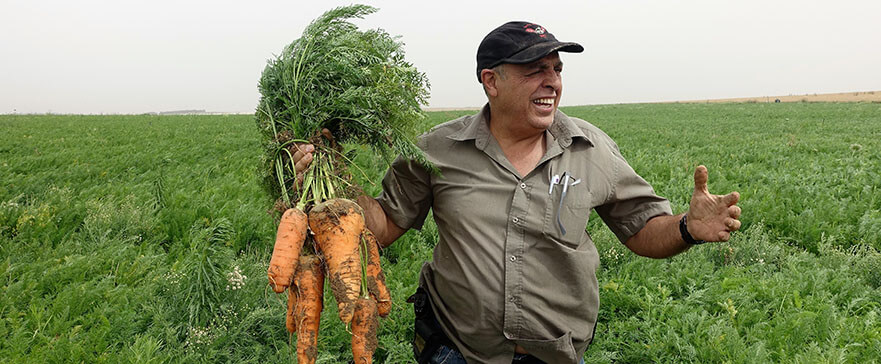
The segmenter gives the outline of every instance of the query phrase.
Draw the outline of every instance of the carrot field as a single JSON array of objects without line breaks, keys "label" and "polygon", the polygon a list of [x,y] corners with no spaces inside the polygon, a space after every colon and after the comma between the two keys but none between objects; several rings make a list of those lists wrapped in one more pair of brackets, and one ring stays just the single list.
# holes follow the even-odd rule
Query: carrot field
[{"label": "carrot field", "polygon": [[[295,350],[285,329],[285,296],[273,294],[265,278],[276,230],[271,201],[258,182],[262,151],[253,115],[204,116],[110,115],[0,115],[0,363],[277,363],[292,362]],[[704,245],[668,260],[652,260],[632,255],[597,218],[587,225],[602,259],[599,272],[601,306],[595,339],[584,358],[589,363],[869,363],[881,360],[881,103],[749,103],[745,104],[646,104],[563,107],[565,113],[590,121],[611,135],[633,167],[672,203],[674,212],[684,212],[693,187],[692,172],[698,163],[708,166],[710,192],[740,191],[743,227],[729,242]],[[391,315],[380,323],[376,363],[407,363],[411,360],[412,308],[404,301],[415,289],[420,265],[429,259],[438,234],[431,221],[420,231],[411,231],[381,254],[393,300]],[[319,363],[344,363],[351,360],[349,334],[336,321],[336,305],[327,293],[319,340]],[[357,149],[358,182],[376,195],[387,161]],[[430,113],[422,129],[473,111]]]}]

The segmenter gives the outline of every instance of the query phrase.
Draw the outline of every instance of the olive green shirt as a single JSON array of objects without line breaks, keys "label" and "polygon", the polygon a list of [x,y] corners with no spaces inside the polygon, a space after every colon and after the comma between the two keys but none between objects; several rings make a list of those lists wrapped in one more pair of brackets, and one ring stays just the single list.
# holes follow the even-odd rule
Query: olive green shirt
[{"label": "olive green shirt", "polygon": [[[413,161],[397,159],[386,174],[378,201],[393,221],[402,228],[420,228],[431,209],[439,231],[439,239],[432,260],[422,267],[420,284],[427,289],[442,327],[469,363],[511,363],[516,343],[535,356],[549,363],[576,363],[583,355],[593,336],[599,307],[599,293],[595,272],[600,264],[597,250],[585,228],[592,208],[622,242],[637,232],[654,216],[672,214],[668,201],[655,195],[653,190],[625,161],[614,142],[603,132],[585,121],[558,112],[546,133],[547,151],[536,167],[527,176],[521,176],[504,155],[488,127],[489,105],[479,113],[443,123],[420,137],[419,146],[442,173],[433,176]],[[551,177],[565,173],[572,175],[564,197],[562,184],[550,187]]]}]

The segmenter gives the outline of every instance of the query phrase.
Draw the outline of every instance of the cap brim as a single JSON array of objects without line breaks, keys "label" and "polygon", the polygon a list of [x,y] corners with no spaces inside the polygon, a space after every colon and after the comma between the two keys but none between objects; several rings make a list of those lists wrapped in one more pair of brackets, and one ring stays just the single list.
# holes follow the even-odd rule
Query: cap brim
[{"label": "cap brim", "polygon": [[530,63],[538,60],[553,52],[563,52],[578,53],[583,52],[584,48],[580,44],[572,42],[543,42],[534,45],[498,62],[496,65],[504,63],[521,64]]}]

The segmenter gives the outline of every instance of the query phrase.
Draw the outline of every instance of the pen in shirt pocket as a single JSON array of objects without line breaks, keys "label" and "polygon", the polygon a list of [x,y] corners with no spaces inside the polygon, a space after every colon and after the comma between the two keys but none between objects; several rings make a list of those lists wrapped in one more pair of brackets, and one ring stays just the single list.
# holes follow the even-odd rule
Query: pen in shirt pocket
[{"label": "pen in shirt pocket", "polygon": [[[565,198],[567,194],[569,187],[574,186],[580,183],[582,179],[578,179],[568,173],[568,171],[565,171],[562,176],[560,176],[558,183],[562,185],[562,189],[556,213],[556,215],[558,226],[562,235],[566,235],[566,230],[563,225],[560,216],[562,210],[562,206]],[[553,188],[553,184],[551,185],[551,192]],[[570,178],[572,181],[570,184]]]}]

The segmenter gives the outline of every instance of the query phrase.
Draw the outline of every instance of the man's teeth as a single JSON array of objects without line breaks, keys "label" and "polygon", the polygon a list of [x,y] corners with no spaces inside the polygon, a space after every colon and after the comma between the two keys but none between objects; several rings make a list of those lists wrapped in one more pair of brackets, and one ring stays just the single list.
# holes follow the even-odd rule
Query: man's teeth
[{"label": "man's teeth", "polygon": [[554,99],[552,98],[545,98],[541,99],[537,99],[533,101],[534,103],[539,104],[548,104],[552,105],[554,103]]}]

